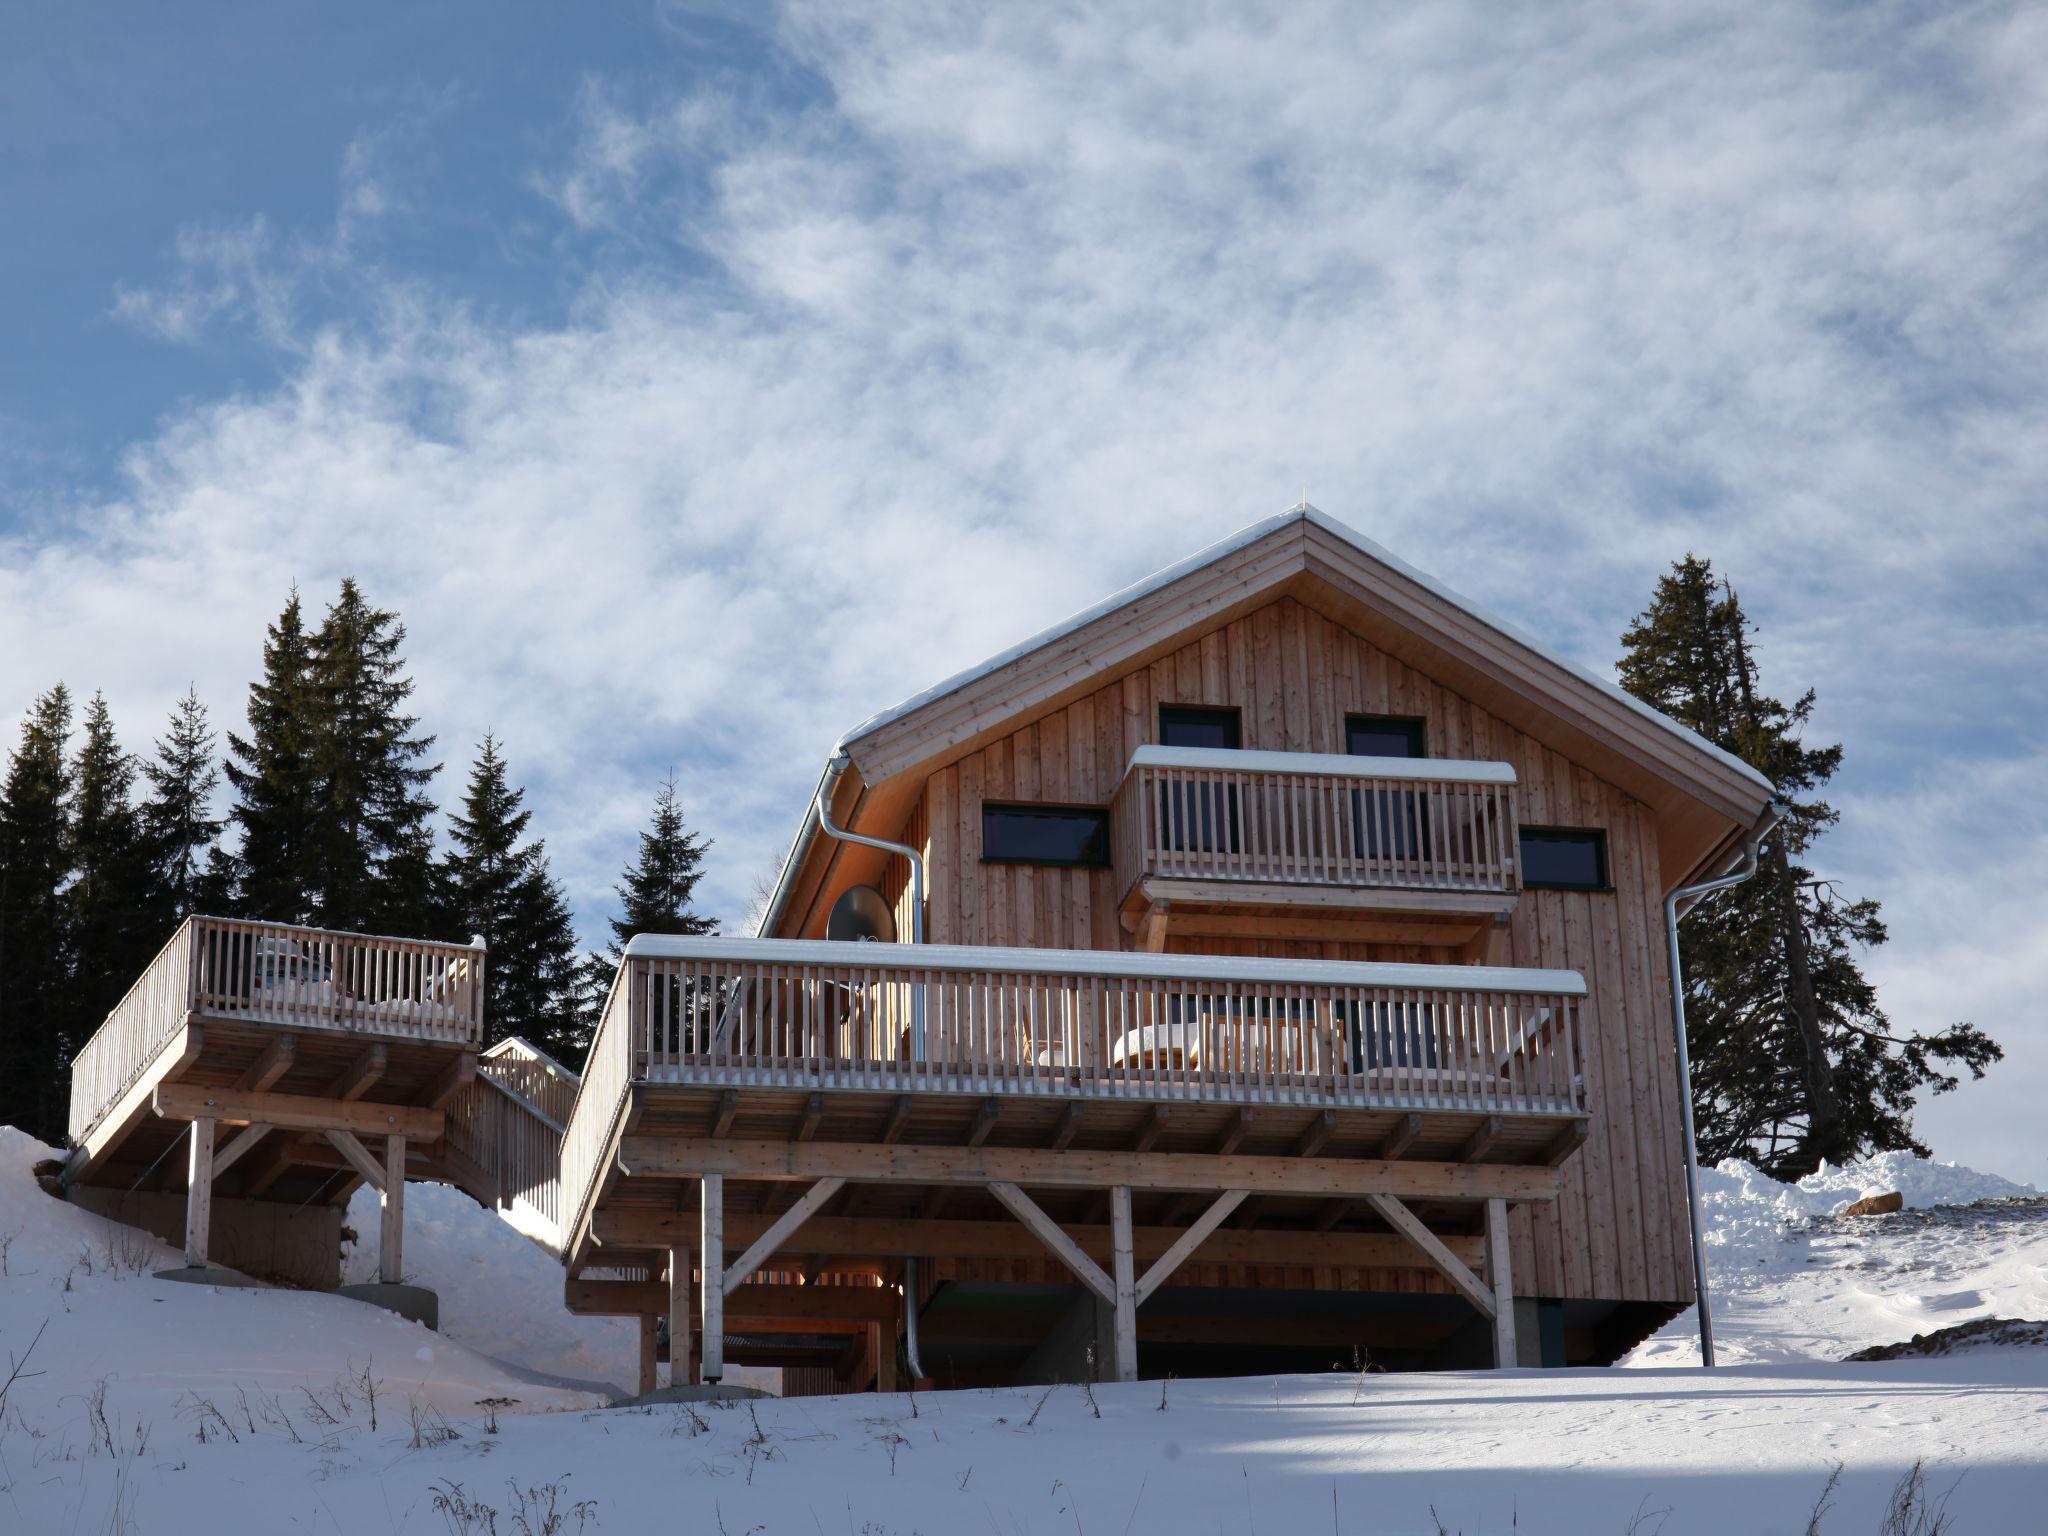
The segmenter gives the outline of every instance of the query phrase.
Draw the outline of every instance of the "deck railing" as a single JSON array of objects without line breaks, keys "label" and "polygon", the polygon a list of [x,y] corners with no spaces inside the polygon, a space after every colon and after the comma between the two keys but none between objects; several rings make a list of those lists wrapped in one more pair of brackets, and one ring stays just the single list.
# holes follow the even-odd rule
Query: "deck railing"
[{"label": "deck railing", "polygon": [[[564,1143],[563,1180],[568,1209],[580,1214],[631,1083],[1289,1104],[1519,1114],[1577,1114],[1585,1101],[1577,1063],[1576,1002],[1586,989],[1576,972],[1092,952],[645,936],[631,942],[595,1039]],[[912,1009],[922,993],[926,1049],[913,1052]]]},{"label": "deck railing", "polygon": [[188,918],[78,1054],[72,1068],[70,1129],[74,1140],[83,1139],[190,1016],[262,1023],[297,1029],[358,1033],[474,1045],[482,1034],[484,952],[481,948],[234,919]]},{"label": "deck railing", "polygon": [[1508,764],[1144,746],[1136,751],[1112,805],[1114,864],[1120,896],[1145,876],[1509,893],[1517,891],[1515,773]]},{"label": "deck railing", "polygon": [[[446,1106],[446,1135],[449,1146],[475,1163],[495,1185],[502,1216],[519,1230],[551,1250],[559,1251],[561,1236],[561,1152],[565,1123],[525,1093],[518,1068],[532,1064],[520,1058],[499,1057],[480,1060],[478,1077]],[[575,1074],[567,1074],[563,1087],[570,1096],[575,1091]]]}]

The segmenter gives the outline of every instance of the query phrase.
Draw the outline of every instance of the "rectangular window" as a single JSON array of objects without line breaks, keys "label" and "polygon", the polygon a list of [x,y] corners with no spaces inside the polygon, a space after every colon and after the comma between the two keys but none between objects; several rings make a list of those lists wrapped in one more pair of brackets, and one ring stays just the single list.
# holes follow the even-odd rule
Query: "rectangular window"
[{"label": "rectangular window", "polygon": [[1360,756],[1421,759],[1427,756],[1425,745],[1425,722],[1422,718],[1354,715],[1346,717],[1346,750],[1349,755]]},{"label": "rectangular window", "polygon": [[1230,707],[1162,705],[1160,709],[1160,740],[1163,745],[1177,747],[1237,750],[1242,749],[1240,710]]},{"label": "rectangular window", "polygon": [[1109,813],[1106,808],[1033,804],[985,804],[983,810],[983,861],[1083,867],[1107,867],[1110,862]]},{"label": "rectangular window", "polygon": [[1524,826],[1520,830],[1520,855],[1524,888],[1596,891],[1611,890],[1603,830],[1594,829],[1549,828]]}]

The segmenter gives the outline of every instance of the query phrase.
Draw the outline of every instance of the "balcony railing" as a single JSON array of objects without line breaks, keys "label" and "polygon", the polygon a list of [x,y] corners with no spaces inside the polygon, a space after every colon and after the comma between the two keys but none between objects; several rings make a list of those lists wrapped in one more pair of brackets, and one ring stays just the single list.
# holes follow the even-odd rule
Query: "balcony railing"
[{"label": "balcony railing", "polygon": [[231,919],[195,917],[186,920],[78,1054],[72,1065],[70,1128],[73,1139],[82,1141],[190,1016],[277,1025],[288,1029],[362,1033],[474,1046],[482,1034],[484,952],[480,948]]},{"label": "balcony railing", "polygon": [[1119,895],[1147,876],[1511,894],[1517,891],[1515,773],[1507,763],[1357,757],[1144,746],[1136,751],[1111,808]]},{"label": "balcony railing", "polygon": [[1583,1103],[1574,1026],[1585,983],[1575,972],[963,947],[645,936],[630,943],[597,1032],[563,1145],[565,1208],[580,1217],[632,1083],[1048,1096],[1548,1115],[1578,1114]]}]

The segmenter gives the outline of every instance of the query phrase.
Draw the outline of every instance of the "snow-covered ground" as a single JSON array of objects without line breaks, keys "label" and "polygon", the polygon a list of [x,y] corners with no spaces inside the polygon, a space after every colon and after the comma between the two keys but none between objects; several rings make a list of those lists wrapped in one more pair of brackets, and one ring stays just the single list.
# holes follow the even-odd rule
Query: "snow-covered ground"
[{"label": "snow-covered ground", "polygon": [[[2048,1528],[2048,1347],[1982,1349],[1937,1359],[1841,1364],[1846,1350],[1981,1314],[2048,1316],[2048,1216],[2031,1201],[1958,1215],[1954,1204],[2015,1193],[1977,1174],[1906,1162],[1835,1171],[1791,1190],[1732,1166],[1708,1177],[1724,1358],[1739,1363],[1711,1374],[1682,1368],[1684,1320],[1638,1352],[1631,1370],[1260,1378],[1031,1390],[787,1400],[729,1409],[597,1410],[597,1397],[542,1377],[613,1378],[627,1330],[564,1316],[553,1262],[458,1194],[409,1189],[408,1269],[442,1289],[447,1332],[440,1337],[339,1297],[166,1285],[147,1274],[176,1254],[40,1193],[28,1173],[42,1147],[0,1129],[0,1367],[43,1330],[0,1418],[0,1533],[237,1531],[522,1536],[548,1528],[537,1506],[554,1503],[557,1536],[600,1531],[819,1533],[1375,1533],[1802,1532],[1833,1467],[1845,1469],[1822,1533],[1872,1533],[1901,1474],[1922,1460],[1962,1534]],[[1915,1210],[1842,1231],[1835,1209],[1875,1187],[1904,1189]],[[373,1429],[361,1376],[383,1383]],[[518,1398],[494,1416],[479,1400]]]},{"label": "snow-covered ground", "polygon": [[[1842,1167],[1827,1167],[1795,1185],[1782,1184],[1734,1160],[1702,1173],[1701,1189],[1719,1363],[1726,1364],[1837,1360],[1854,1351],[1984,1317],[2048,1319],[2048,1204],[2032,1186],[1902,1153],[1886,1153]],[[1697,1316],[1689,1310],[1623,1361],[1632,1366],[1697,1365]],[[1902,1192],[1907,1210],[1884,1218],[1840,1218],[1842,1208],[1868,1194]]]}]

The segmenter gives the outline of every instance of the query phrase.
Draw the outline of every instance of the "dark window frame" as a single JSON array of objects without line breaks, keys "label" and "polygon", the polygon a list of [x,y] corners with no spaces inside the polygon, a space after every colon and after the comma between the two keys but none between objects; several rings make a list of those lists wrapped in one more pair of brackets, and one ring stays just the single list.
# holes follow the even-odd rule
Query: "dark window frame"
[{"label": "dark window frame", "polygon": [[[1520,866],[1522,888],[1532,890],[1551,890],[1612,895],[1614,891],[1606,828],[1536,825],[1523,825],[1518,828],[1517,855]],[[1529,878],[1527,859],[1522,847],[1532,838],[1536,841],[1564,842],[1590,840],[1595,852],[1598,883],[1533,880]]]},{"label": "dark window frame", "polygon": [[[1110,807],[1081,803],[1008,801],[983,801],[982,808],[982,840],[980,862],[984,864],[1035,866],[1057,868],[1104,869],[1112,867],[1113,849]],[[1008,812],[1028,814],[1063,813],[1088,816],[1099,824],[1101,839],[1100,858],[1064,858],[989,853],[989,816]]]},{"label": "dark window frame", "polygon": [[1235,744],[1222,750],[1242,750],[1243,736],[1243,710],[1237,706],[1162,704],[1158,706],[1158,733],[1161,744],[1167,744],[1168,718],[1175,715],[1188,719],[1220,720],[1228,722],[1228,732]]},{"label": "dark window frame", "polygon": [[1429,756],[1427,746],[1426,717],[1414,716],[1347,713],[1344,718],[1346,755],[1359,756],[1370,755],[1351,752],[1351,738],[1354,728],[1362,726],[1383,728],[1400,727],[1409,737],[1415,749],[1406,756],[1411,760],[1426,760]]}]

